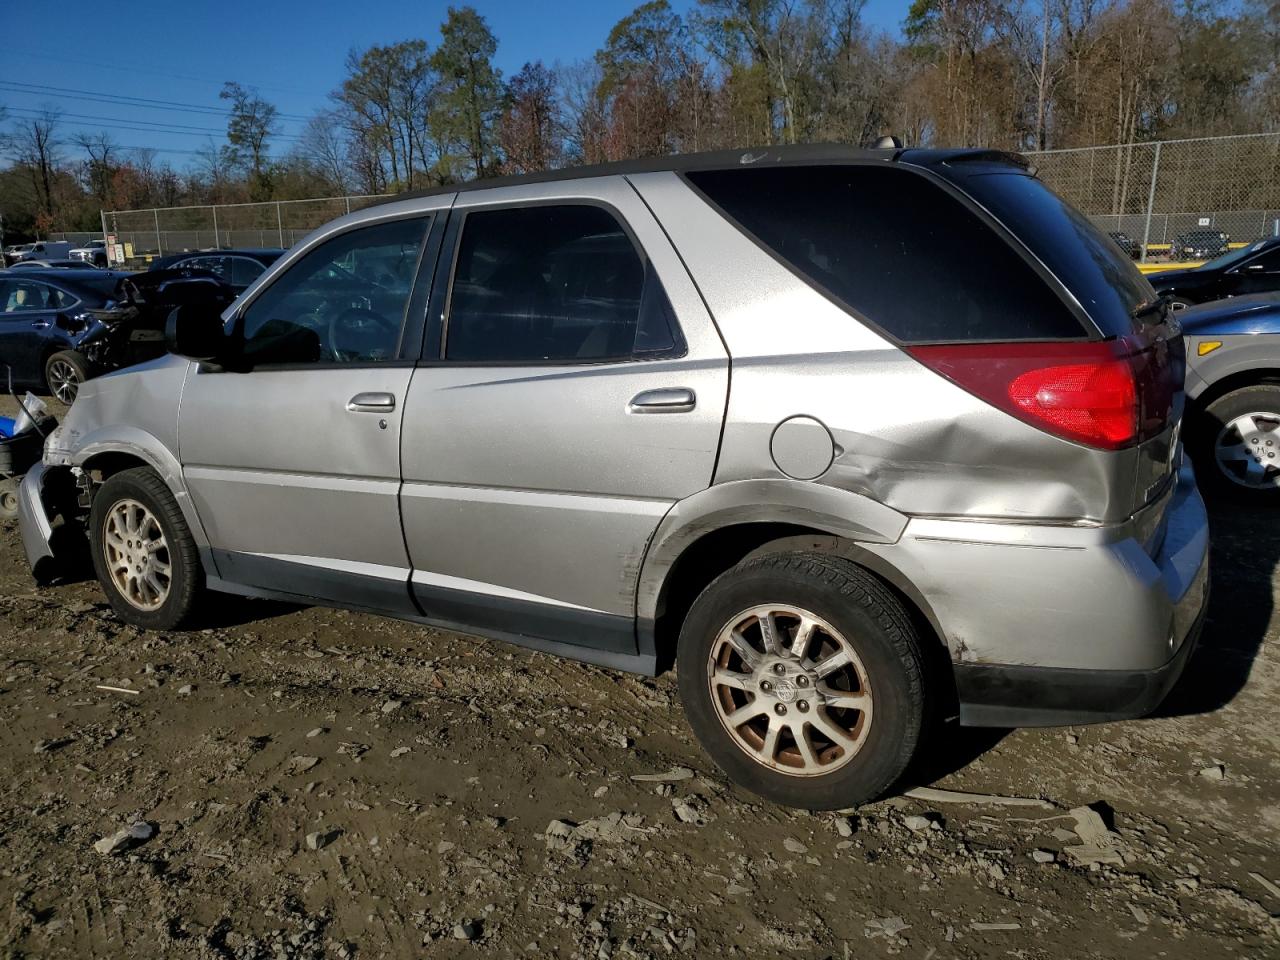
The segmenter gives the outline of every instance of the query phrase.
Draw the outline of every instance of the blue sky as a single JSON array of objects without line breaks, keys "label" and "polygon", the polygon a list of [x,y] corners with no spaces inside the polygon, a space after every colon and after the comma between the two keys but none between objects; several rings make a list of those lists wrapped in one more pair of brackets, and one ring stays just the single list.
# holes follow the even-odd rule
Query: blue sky
[{"label": "blue sky", "polygon": [[[217,94],[226,79],[257,87],[287,117],[303,118],[326,104],[328,93],[340,84],[347,50],[422,36],[434,46],[449,3],[307,0],[228,0],[153,6],[165,14],[148,13],[147,6],[125,6],[113,14],[91,15],[87,7],[0,0],[0,102],[19,120],[50,104],[63,111],[62,135],[106,129],[120,145],[154,147],[175,166],[185,166],[194,150],[223,135],[224,123]],[[641,0],[567,0],[539,3],[534,0],[472,0],[498,38],[497,64],[507,76],[529,60],[570,62],[590,56],[602,43],[612,25],[632,10]],[[865,16],[869,24],[896,33],[910,0],[868,0]],[[287,119],[282,126],[286,138],[301,131],[302,119]],[[671,0],[682,13],[694,5],[694,0]]]}]

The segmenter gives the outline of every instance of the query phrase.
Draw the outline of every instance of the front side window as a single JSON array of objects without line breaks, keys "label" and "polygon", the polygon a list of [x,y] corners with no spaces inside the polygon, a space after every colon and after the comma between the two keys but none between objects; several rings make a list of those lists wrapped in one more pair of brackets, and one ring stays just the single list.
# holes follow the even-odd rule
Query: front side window
[{"label": "front side window", "polygon": [[417,271],[422,244],[430,227],[431,217],[387,222],[353,230],[328,240],[304,255],[264,290],[241,315],[239,326],[245,359],[252,363],[376,363],[394,360],[405,313]]},{"label": "front side window", "polygon": [[490,363],[593,362],[672,353],[680,343],[671,307],[653,270],[614,215],[601,207],[583,204],[561,204],[470,212],[464,222],[450,293],[445,355],[448,360]]}]

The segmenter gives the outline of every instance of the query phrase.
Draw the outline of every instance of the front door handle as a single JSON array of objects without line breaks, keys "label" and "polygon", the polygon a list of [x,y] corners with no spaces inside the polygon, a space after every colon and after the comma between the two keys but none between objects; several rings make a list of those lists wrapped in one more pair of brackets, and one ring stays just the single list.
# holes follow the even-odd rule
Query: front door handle
[{"label": "front door handle", "polygon": [[36,320],[32,322],[31,326],[36,329],[46,329],[51,325],[49,321],[41,320]]},{"label": "front door handle", "polygon": [[393,394],[380,392],[363,392],[352,397],[346,404],[347,411],[352,412],[387,413],[395,409],[395,398]]},{"label": "front door handle", "polygon": [[664,388],[644,391],[634,396],[628,405],[628,412],[640,414],[657,413],[680,413],[693,411],[696,404],[696,396],[693,390],[686,388]]}]

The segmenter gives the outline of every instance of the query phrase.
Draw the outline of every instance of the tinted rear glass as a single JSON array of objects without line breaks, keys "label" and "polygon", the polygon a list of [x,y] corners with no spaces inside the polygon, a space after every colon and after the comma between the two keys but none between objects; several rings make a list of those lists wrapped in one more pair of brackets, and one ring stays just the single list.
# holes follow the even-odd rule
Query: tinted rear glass
[{"label": "tinted rear glass", "polygon": [[918,173],[888,166],[828,166],[691,172],[688,179],[766,247],[806,279],[903,343],[1082,338],[1086,331],[1051,288],[1002,237],[947,192]]},{"label": "tinted rear glass", "polygon": [[1004,223],[1067,287],[1106,336],[1121,336],[1134,331],[1133,309],[1155,297],[1155,291],[1132,262],[1092,221],[1049,190],[1041,181],[1023,173],[1010,171],[958,177],[957,184]]}]

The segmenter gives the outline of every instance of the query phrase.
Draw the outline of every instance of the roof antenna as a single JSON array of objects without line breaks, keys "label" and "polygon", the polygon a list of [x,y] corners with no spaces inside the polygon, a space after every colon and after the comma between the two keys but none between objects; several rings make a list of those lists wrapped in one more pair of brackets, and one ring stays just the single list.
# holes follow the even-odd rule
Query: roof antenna
[{"label": "roof antenna", "polygon": [[904,145],[898,137],[890,135],[886,135],[878,138],[874,144],[874,149],[902,149]]}]

